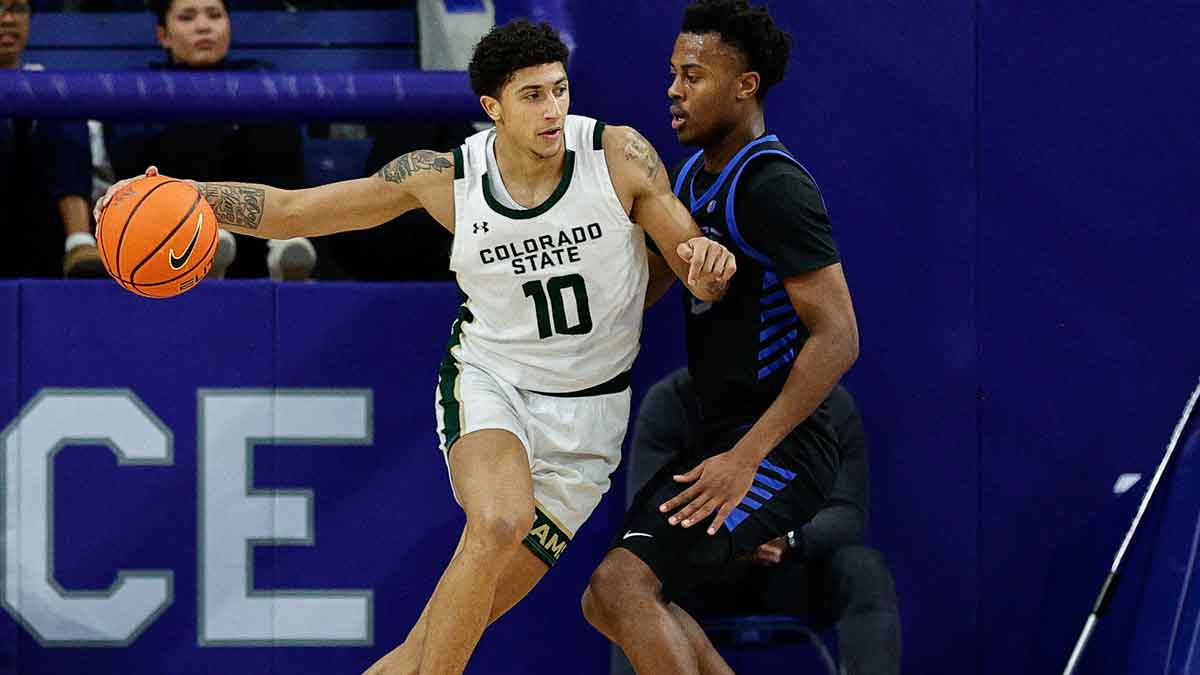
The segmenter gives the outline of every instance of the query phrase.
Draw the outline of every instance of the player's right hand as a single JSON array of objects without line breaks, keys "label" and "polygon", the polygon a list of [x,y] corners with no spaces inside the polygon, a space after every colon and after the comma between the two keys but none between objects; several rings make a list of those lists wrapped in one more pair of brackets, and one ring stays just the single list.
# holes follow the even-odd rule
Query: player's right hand
[{"label": "player's right hand", "polygon": [[702,236],[692,238],[680,244],[676,252],[689,266],[687,283],[690,288],[702,290],[712,296],[721,297],[727,288],[729,281],[736,273],[737,267],[735,255],[721,244]]},{"label": "player's right hand", "polygon": [[94,222],[99,223],[103,210],[107,205],[114,195],[130,183],[144,177],[150,177],[160,175],[156,166],[150,166],[146,171],[144,175],[119,181],[110,186],[106,192],[96,203],[93,210]]}]

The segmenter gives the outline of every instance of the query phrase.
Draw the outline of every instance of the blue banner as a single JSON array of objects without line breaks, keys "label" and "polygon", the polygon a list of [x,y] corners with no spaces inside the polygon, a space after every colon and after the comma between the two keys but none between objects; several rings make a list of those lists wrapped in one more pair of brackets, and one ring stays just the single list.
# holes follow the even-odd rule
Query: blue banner
[{"label": "blue banner", "polygon": [[[265,282],[211,283],[167,302],[142,300],[107,282],[24,282],[0,287],[0,362],[0,411],[4,416],[4,609],[0,616],[0,673],[197,673],[357,673],[402,640],[423,607],[456,542],[464,520],[452,497],[434,429],[433,388],[458,296],[452,285],[276,285]],[[483,638],[471,672],[540,672],[569,655],[582,673],[604,673],[608,644],[584,623],[579,598],[621,511],[619,496],[605,500],[543,583]],[[653,380],[683,358],[674,347],[666,358],[639,367],[639,381]],[[660,319],[677,336],[676,315]]]}]

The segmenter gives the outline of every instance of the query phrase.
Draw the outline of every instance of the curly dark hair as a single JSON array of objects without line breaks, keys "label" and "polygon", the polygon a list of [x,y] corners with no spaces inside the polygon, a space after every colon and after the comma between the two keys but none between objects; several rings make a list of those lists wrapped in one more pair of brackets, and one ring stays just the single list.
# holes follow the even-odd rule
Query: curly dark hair
[{"label": "curly dark hair", "polygon": [[738,49],[746,58],[749,70],[759,73],[761,80],[757,97],[762,101],[770,88],[782,80],[785,74],[792,43],[791,35],[777,27],[765,6],[752,6],[745,0],[697,0],[686,8],[681,32],[696,34],[717,33],[725,43]]},{"label": "curly dark hair", "polygon": [[[173,4],[174,0],[148,0],[148,7],[156,16],[157,25],[166,27],[167,17]],[[220,1],[227,15],[229,13],[228,8],[228,2],[225,0]]]},{"label": "curly dark hair", "polygon": [[468,68],[471,86],[476,95],[498,97],[501,90],[518,70],[529,67],[558,62],[566,68],[568,60],[568,49],[552,26],[546,22],[534,23],[525,19],[517,19],[500,26],[493,27],[476,45]]}]

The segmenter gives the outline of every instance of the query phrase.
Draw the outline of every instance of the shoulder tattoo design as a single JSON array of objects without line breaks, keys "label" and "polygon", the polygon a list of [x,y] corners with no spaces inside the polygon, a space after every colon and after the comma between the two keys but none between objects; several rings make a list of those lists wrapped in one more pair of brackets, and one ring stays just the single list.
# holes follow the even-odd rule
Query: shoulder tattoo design
[{"label": "shoulder tattoo design", "polygon": [[625,160],[633,162],[644,169],[648,178],[652,181],[661,173],[665,172],[665,167],[659,155],[645,138],[635,129],[630,128],[623,149]]}]

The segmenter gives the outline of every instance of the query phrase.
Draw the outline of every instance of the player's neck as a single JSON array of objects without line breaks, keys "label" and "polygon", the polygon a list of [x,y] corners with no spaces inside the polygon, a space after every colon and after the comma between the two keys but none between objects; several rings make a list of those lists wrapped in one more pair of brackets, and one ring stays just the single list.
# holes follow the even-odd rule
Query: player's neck
[{"label": "player's neck", "polygon": [[720,139],[704,148],[704,170],[710,173],[719,173],[745,145],[765,134],[765,121],[763,113],[760,109],[751,114],[743,117],[740,122]]},{"label": "player's neck", "polygon": [[496,159],[504,185],[511,196],[519,202],[535,204],[540,201],[539,197],[548,196],[561,180],[565,156],[565,143],[555,155],[548,157],[542,157],[521,148],[515,144],[507,141],[503,135],[497,134],[494,146]]},{"label": "player's neck", "polygon": [[9,61],[0,61],[0,70],[11,69],[21,69],[21,60],[19,56],[13,60]]}]

